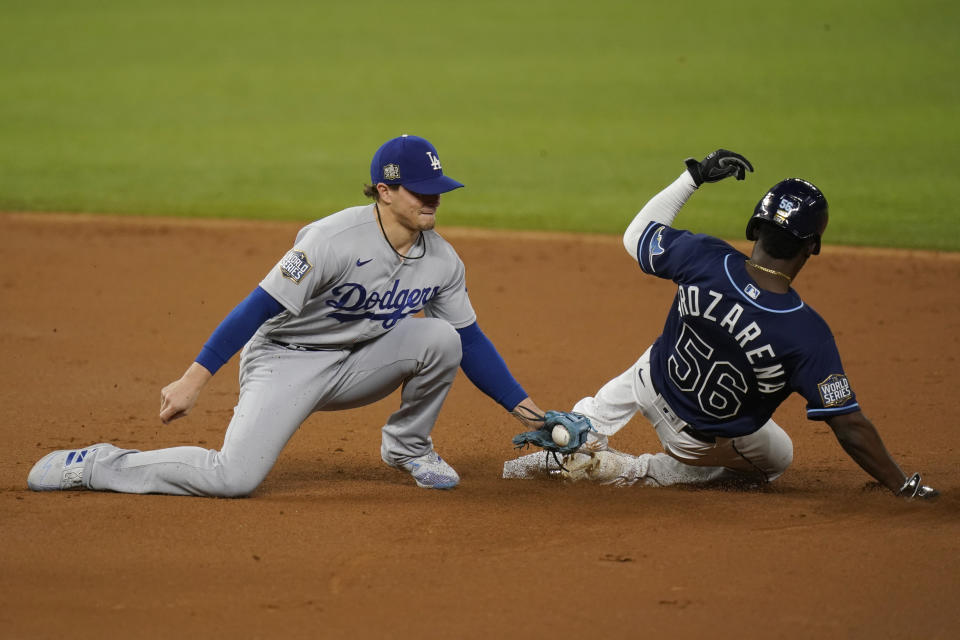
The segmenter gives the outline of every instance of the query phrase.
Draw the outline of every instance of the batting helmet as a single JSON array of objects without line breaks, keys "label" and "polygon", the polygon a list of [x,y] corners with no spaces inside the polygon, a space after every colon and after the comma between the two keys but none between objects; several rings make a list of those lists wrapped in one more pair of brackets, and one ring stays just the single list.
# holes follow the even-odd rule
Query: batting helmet
[{"label": "batting helmet", "polygon": [[746,236],[748,240],[757,240],[757,228],[761,223],[767,222],[787,231],[801,240],[814,239],[814,255],[820,252],[821,237],[825,230],[828,222],[828,204],[822,192],[810,182],[797,178],[789,178],[773,186],[756,206],[754,213],[746,226]]}]

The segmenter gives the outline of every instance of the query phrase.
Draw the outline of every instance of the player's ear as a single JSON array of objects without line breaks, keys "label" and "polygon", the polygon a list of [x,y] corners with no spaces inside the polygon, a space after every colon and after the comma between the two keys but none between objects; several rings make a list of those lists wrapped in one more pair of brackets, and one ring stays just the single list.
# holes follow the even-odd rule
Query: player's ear
[{"label": "player's ear", "polygon": [[392,191],[387,184],[380,182],[375,187],[379,195],[379,200],[385,204],[389,205],[392,201]]}]

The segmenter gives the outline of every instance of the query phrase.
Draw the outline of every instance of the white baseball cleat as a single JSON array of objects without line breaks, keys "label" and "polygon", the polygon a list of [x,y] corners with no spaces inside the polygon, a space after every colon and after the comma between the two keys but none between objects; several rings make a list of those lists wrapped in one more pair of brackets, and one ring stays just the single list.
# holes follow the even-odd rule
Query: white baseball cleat
[{"label": "white baseball cleat", "polygon": [[638,459],[632,456],[613,450],[605,450],[587,454],[577,453],[564,459],[564,470],[560,473],[565,479],[572,482],[585,481],[591,481],[601,484],[619,486],[628,486],[634,484],[639,478],[637,465]]},{"label": "white baseball cleat", "polygon": [[396,463],[389,460],[386,456],[382,455],[383,461],[392,467],[404,470],[410,473],[420,488],[451,489],[459,484],[460,478],[456,471],[438,455],[434,450],[425,455],[414,458],[405,463]]},{"label": "white baseball cleat", "polygon": [[83,489],[83,474],[87,461],[100,449],[114,446],[107,443],[99,443],[81,449],[53,451],[42,458],[33,466],[28,476],[28,485],[31,490],[38,491],[47,491]]}]

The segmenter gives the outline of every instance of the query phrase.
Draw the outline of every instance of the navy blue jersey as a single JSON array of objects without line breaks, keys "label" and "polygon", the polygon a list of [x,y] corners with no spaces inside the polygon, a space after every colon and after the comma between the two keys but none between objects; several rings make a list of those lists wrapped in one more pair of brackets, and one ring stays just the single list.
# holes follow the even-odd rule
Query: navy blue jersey
[{"label": "navy blue jersey", "polygon": [[760,289],[745,270],[747,257],[719,238],[674,229],[656,221],[647,226],[638,243],[637,254],[642,271],[678,283],[678,292],[664,326],[651,351],[651,375],[656,389],[680,418],[706,434],[731,437],[755,432],[769,420],[778,406],[795,390],[807,400],[807,418],[820,420],[860,409],[843,369],[835,341],[827,323],[791,289],[784,295]]}]

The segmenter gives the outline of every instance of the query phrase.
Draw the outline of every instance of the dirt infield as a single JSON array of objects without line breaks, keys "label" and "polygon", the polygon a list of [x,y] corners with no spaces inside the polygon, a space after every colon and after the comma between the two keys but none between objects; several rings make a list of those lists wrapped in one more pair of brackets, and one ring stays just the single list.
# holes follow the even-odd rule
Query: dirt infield
[{"label": "dirt infield", "polygon": [[[462,485],[451,492],[427,492],[379,461],[379,426],[397,403],[396,395],[368,408],[310,417],[252,499],[230,500],[76,492],[36,494],[25,488],[29,467],[48,450],[105,441],[143,450],[192,443],[218,449],[236,397],[236,358],[213,379],[192,416],[164,427],[157,419],[160,387],[179,376],[222,317],[253,288],[290,244],[299,225],[0,214],[0,395],[2,399],[0,491],[0,638],[165,638],[182,631],[197,637],[274,638],[356,637],[553,638],[955,638],[960,627],[960,438],[956,423],[956,370],[960,356],[960,255],[826,248],[801,274],[796,289],[831,323],[858,399],[905,471],[918,470],[945,494],[936,504],[907,504],[867,485],[869,478],[843,453],[825,424],[805,421],[802,401],[792,397],[775,416],[795,441],[795,462],[783,477],[765,490],[614,488],[499,479],[502,461],[515,455],[508,441],[520,425],[459,375],[434,433],[437,449],[461,472]],[[543,408],[567,408],[629,365],[656,336],[675,290],[672,284],[641,275],[615,238],[442,230],[467,264],[468,286],[481,323],[521,382]],[[616,447],[637,453],[659,448],[653,430],[639,418],[616,437]]]}]

